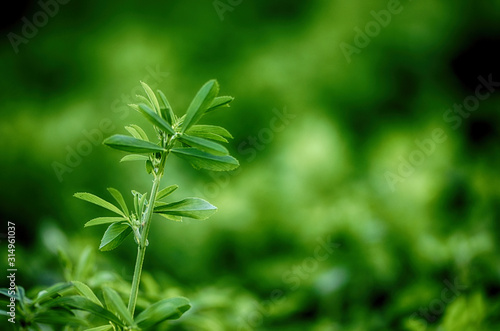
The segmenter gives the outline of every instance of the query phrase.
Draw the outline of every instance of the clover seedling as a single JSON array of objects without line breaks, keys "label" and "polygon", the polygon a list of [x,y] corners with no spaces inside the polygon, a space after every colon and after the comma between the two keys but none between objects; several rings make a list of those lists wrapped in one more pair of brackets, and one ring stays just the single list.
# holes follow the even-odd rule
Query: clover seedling
[{"label": "clover seedling", "polygon": [[170,220],[181,221],[183,217],[204,220],[213,214],[217,208],[205,200],[198,198],[187,198],[172,202],[164,202],[179,186],[173,185],[160,189],[160,182],[165,170],[167,159],[171,154],[185,160],[195,168],[216,171],[226,171],[235,169],[240,165],[222,144],[232,137],[227,130],[220,126],[196,124],[205,114],[228,106],[234,98],[226,96],[218,96],[219,88],[217,81],[209,80],[198,92],[183,116],[177,117],[162,91],[155,94],[147,84],[141,83],[147,96],[138,96],[140,103],[129,105],[144,116],[153,126],[156,133],[154,141],[150,140],[143,129],[135,124],[124,127],[131,135],[114,135],[104,140],[105,145],[128,153],[120,161],[140,161],[145,163],[146,170],[153,178],[150,194],[142,194],[137,191],[132,191],[134,204],[132,209],[128,207],[122,194],[116,189],[108,188],[109,192],[117,203],[116,205],[90,193],[76,193],[75,197],[100,206],[116,214],[116,216],[95,218],[87,222],[84,226],[108,225],[98,248],[102,251],[108,251],[116,248],[132,234],[138,249],[131,289],[127,307],[116,291],[108,287],[103,288],[104,305],[88,286],[80,282],[73,282],[74,286],[81,295],[57,298],[59,306],[88,311],[107,320],[108,324],[97,327],[96,330],[106,330],[117,329],[134,330],[149,329],[166,320],[177,318],[190,308],[189,300],[181,297],[165,299],[151,305],[138,315],[134,317],[142,270],[153,213]]}]

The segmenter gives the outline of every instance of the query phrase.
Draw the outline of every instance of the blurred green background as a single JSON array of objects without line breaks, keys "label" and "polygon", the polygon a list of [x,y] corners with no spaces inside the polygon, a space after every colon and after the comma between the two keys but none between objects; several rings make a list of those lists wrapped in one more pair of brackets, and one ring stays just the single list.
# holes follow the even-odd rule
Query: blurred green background
[{"label": "blurred green background", "polygon": [[78,278],[96,287],[108,283],[126,291],[132,278],[136,249],[132,239],[113,252],[97,252],[103,228],[82,228],[86,220],[103,215],[103,210],[72,198],[74,192],[85,191],[108,197],[106,187],[147,192],[151,184],[142,164],[118,163],[123,154],[101,145],[103,137],[124,132],[123,125],[146,122],[126,106],[140,90],[140,80],[164,91],[177,114],[182,114],[200,86],[210,78],[218,78],[222,94],[236,97],[231,108],[206,116],[203,122],[224,125],[235,136],[228,148],[241,161],[240,169],[230,173],[197,172],[187,164],[171,157],[162,186],[179,183],[175,197],[201,196],[220,208],[208,221],[169,222],[155,217],[145,263],[146,274],[141,289],[149,298],[182,295],[191,298],[194,307],[178,321],[162,327],[174,330],[500,330],[500,259],[499,252],[500,190],[499,109],[500,1],[319,1],[140,1],[72,1],[47,8],[44,1],[21,1],[3,16],[0,50],[0,110],[2,261],[6,261],[7,220],[17,224],[17,282],[31,292],[69,278]]}]

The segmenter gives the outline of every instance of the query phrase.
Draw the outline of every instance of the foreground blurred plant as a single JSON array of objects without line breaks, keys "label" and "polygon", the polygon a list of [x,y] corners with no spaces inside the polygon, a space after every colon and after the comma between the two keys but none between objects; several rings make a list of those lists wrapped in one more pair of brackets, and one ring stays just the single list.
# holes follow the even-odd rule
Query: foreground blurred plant
[{"label": "foreground blurred plant", "polygon": [[[123,157],[120,161],[140,161],[145,162],[146,171],[154,177],[150,195],[132,190],[134,209],[130,211],[122,194],[116,189],[108,188],[109,192],[116,201],[118,206],[90,193],[76,193],[74,196],[107,209],[118,215],[113,217],[98,217],[87,222],[84,227],[108,224],[99,247],[100,251],[109,251],[116,248],[132,233],[137,246],[137,256],[129,298],[127,307],[118,292],[109,287],[103,287],[104,304],[88,285],[78,281],[57,284],[48,291],[42,293],[34,300],[24,298],[24,290],[19,291],[16,300],[22,301],[27,313],[23,316],[25,325],[38,329],[37,323],[50,324],[73,323],[87,325],[86,319],[72,312],[75,310],[85,311],[109,322],[90,330],[98,331],[109,330],[142,330],[151,329],[163,321],[178,318],[191,307],[188,299],[181,297],[164,299],[152,304],[135,317],[135,311],[150,227],[153,214],[157,214],[169,220],[181,221],[183,217],[204,220],[213,214],[217,208],[205,200],[198,198],[187,198],[172,202],[161,201],[177,190],[178,185],[171,185],[160,190],[160,181],[164,174],[167,157],[172,154],[186,160],[196,169],[206,169],[214,171],[226,171],[235,169],[240,165],[219,142],[227,142],[227,138],[232,138],[231,134],[225,129],[219,126],[197,124],[201,117],[210,112],[228,106],[234,98],[226,96],[217,97],[219,86],[215,80],[210,80],[200,89],[188,108],[186,114],[181,117],[175,115],[165,95],[160,91],[155,94],[147,84],[141,83],[148,97],[138,96],[140,103],[129,105],[143,115],[153,125],[157,138],[155,142],[150,141],[144,130],[136,124],[124,127],[132,136],[114,135],[104,140],[104,144],[113,148],[131,153]],[[68,295],[76,291],[78,295]]]}]

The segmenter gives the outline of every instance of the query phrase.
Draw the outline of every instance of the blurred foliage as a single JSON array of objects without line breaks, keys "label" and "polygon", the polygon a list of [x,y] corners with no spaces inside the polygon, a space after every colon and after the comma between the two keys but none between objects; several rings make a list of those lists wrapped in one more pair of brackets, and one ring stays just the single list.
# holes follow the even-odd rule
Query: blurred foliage
[{"label": "blurred foliage", "polygon": [[[185,170],[174,159],[163,185],[179,183],[181,194],[205,197],[220,209],[209,221],[153,222],[142,289],[151,300],[180,295],[189,297],[194,307],[177,322],[162,327],[174,330],[410,330],[499,330],[500,278],[500,196],[499,93],[495,90],[473,110],[451,121],[444,113],[475,94],[479,76],[500,82],[500,1],[476,2],[401,1],[402,10],[347,62],[341,43],[355,44],[356,27],[363,30],[391,1],[240,1],[219,1],[232,8],[221,14],[211,1],[170,1],[141,3],[126,1],[68,1],[15,53],[7,35],[11,32],[21,35],[24,23],[42,9],[37,1],[19,2],[3,21],[0,49],[0,110],[1,183],[2,261],[6,261],[5,234],[8,220],[17,224],[17,281],[30,295],[61,280],[83,280],[97,288],[106,283],[125,292],[131,279],[136,247],[123,246],[111,254],[97,252],[101,229],[83,229],[83,224],[101,211],[71,197],[76,190],[105,195],[104,182],[123,191],[146,191],[144,170],[137,165],[117,164],[122,154],[107,151],[100,141],[126,125],[143,119],[125,106],[140,89],[140,79],[166,92],[175,111],[182,113],[202,82],[217,77],[224,93],[236,97],[230,110],[210,116],[233,133],[231,152],[241,161],[241,169],[227,175]],[[418,142],[428,142],[437,128],[448,138],[423,157],[407,177],[397,170],[420,149]],[[393,186],[387,178],[388,171],[402,178]],[[54,162],[69,167],[61,174],[54,171]]]}]

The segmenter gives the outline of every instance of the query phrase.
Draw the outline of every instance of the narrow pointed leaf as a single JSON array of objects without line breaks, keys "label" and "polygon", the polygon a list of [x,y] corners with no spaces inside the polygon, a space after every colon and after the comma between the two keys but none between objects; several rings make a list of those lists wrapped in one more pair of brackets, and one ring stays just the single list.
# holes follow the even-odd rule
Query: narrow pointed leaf
[{"label": "narrow pointed leaf", "polygon": [[33,320],[34,322],[39,323],[53,325],[64,326],[73,326],[72,330],[73,329],[79,329],[74,326],[88,325],[88,322],[84,319],[76,316],[69,310],[58,309],[56,310],[52,310],[39,312],[34,315]]},{"label": "narrow pointed leaf", "polygon": [[229,96],[221,96],[215,98],[209,107],[206,111],[206,113],[225,107],[229,107],[229,103],[233,101],[234,99],[233,97]]},{"label": "narrow pointed leaf", "polygon": [[104,144],[110,147],[120,150],[133,153],[150,153],[161,152],[165,151],[165,149],[153,143],[132,137],[123,135],[114,135],[104,140]]},{"label": "narrow pointed leaf", "polygon": [[177,222],[182,222],[182,217],[180,216],[165,214],[158,213],[157,215],[158,215],[169,220]]},{"label": "narrow pointed leaf", "polygon": [[72,283],[80,294],[98,305],[102,307],[103,307],[102,303],[101,302],[97,297],[93,291],[85,284],[81,282],[77,281],[72,281]]},{"label": "narrow pointed leaf", "polygon": [[173,125],[175,117],[172,108],[169,103],[166,97],[163,93],[163,92],[159,90],[157,91],[163,104],[163,107],[160,107],[160,111],[164,119],[171,125]]},{"label": "narrow pointed leaf", "polygon": [[108,224],[113,223],[126,221],[127,219],[123,217],[99,217],[92,219],[86,223],[85,223],[84,227],[86,228],[90,226],[92,226],[104,224]]},{"label": "narrow pointed leaf", "polygon": [[228,138],[233,138],[229,131],[228,131],[224,128],[220,126],[210,125],[194,125],[185,133],[191,134],[196,133],[207,132],[222,136]]},{"label": "narrow pointed leaf", "polygon": [[149,121],[160,129],[172,135],[176,133],[175,132],[169,124],[162,118],[152,110],[146,105],[144,104],[140,104],[139,106],[139,110],[144,117]]},{"label": "narrow pointed leaf", "polygon": [[180,201],[170,203],[162,204],[154,208],[154,212],[157,213],[173,215],[177,216],[193,218],[194,219],[203,220],[207,218],[216,212],[217,208],[208,202],[202,199],[198,198],[187,198]]},{"label": "narrow pointed leaf", "polygon": [[125,126],[125,128],[134,138],[143,140],[141,136],[138,131],[134,128],[130,126]]},{"label": "narrow pointed leaf", "polygon": [[138,326],[145,329],[150,328],[166,320],[178,319],[185,312],[191,307],[189,300],[185,298],[181,297],[165,299],[155,303],[147,308],[137,316],[136,321]]},{"label": "narrow pointed leaf", "polygon": [[126,215],[118,208],[114,205],[107,201],[97,196],[90,193],[82,192],[80,193],[75,193],[74,196],[75,197],[83,200],[97,205],[107,209],[124,217],[126,217]]},{"label": "narrow pointed leaf", "polygon": [[109,188],[107,189],[110,193],[115,199],[118,203],[127,217],[129,216],[129,212],[127,206],[121,193],[117,190],[113,188]]},{"label": "narrow pointed leaf", "polygon": [[95,303],[91,300],[87,298],[80,296],[68,296],[64,297],[61,297],[50,301],[45,305],[49,307],[60,306],[66,306],[74,309],[86,311],[112,322],[117,324],[121,326],[125,326],[123,322],[116,316],[111,312]]},{"label": "narrow pointed leaf", "polygon": [[148,137],[144,130],[139,126],[135,124],[131,124],[130,127],[134,128],[139,134],[140,135],[142,140],[149,141]]},{"label": "narrow pointed leaf", "polygon": [[145,161],[149,159],[149,157],[144,155],[134,154],[130,154],[125,156],[120,160],[120,162],[133,161]]},{"label": "narrow pointed leaf", "polygon": [[215,142],[203,138],[191,136],[184,134],[179,137],[180,141],[188,145],[196,148],[200,150],[211,154],[218,155],[226,155],[230,152],[223,146]]},{"label": "narrow pointed leaf", "polygon": [[212,103],[214,99],[217,95],[219,90],[218,84],[216,80],[210,80],[200,89],[195,97],[192,101],[186,113],[186,116],[182,125],[181,132],[182,134],[193,125],[197,123],[202,116]]},{"label": "narrow pointed leaf", "polygon": [[227,171],[236,169],[239,165],[238,161],[230,155],[220,156],[213,155],[199,150],[195,148],[174,148],[170,151],[177,155],[177,156],[186,160],[196,169],[205,169],[215,171]]},{"label": "narrow pointed leaf", "polygon": [[109,324],[105,325],[92,328],[86,329],[86,331],[107,331],[112,330],[113,327]]},{"label": "narrow pointed leaf", "polygon": [[133,318],[131,314],[128,310],[118,293],[114,290],[108,287],[104,287],[103,290],[104,298],[108,309],[123,320],[128,326],[132,326],[134,323]]},{"label": "narrow pointed leaf", "polygon": [[139,102],[143,103],[150,107],[150,108],[155,109],[155,108],[148,98],[145,97],[141,95],[136,95],[136,99],[137,98]]},{"label": "narrow pointed leaf", "polygon": [[171,185],[161,190],[157,193],[155,201],[156,200],[160,200],[166,197],[171,194],[176,190],[177,190],[179,186],[175,184],[173,185]]},{"label": "narrow pointed leaf", "polygon": [[145,91],[148,96],[149,100],[150,100],[152,105],[154,106],[156,111],[158,112],[160,111],[160,107],[157,99],[154,93],[150,87],[145,83],[141,81],[141,84]]},{"label": "narrow pointed leaf", "polygon": [[128,104],[128,106],[137,111],[139,111],[139,106],[136,104]]},{"label": "narrow pointed leaf", "polygon": [[46,289],[39,292],[37,296],[33,301],[32,304],[40,303],[46,300],[51,298],[56,295],[60,292],[65,290],[71,287],[73,285],[70,283],[57,283]]},{"label": "narrow pointed leaf", "polygon": [[109,226],[104,234],[99,247],[100,251],[109,251],[114,249],[119,246],[132,231],[131,227],[125,223],[114,223]]}]

